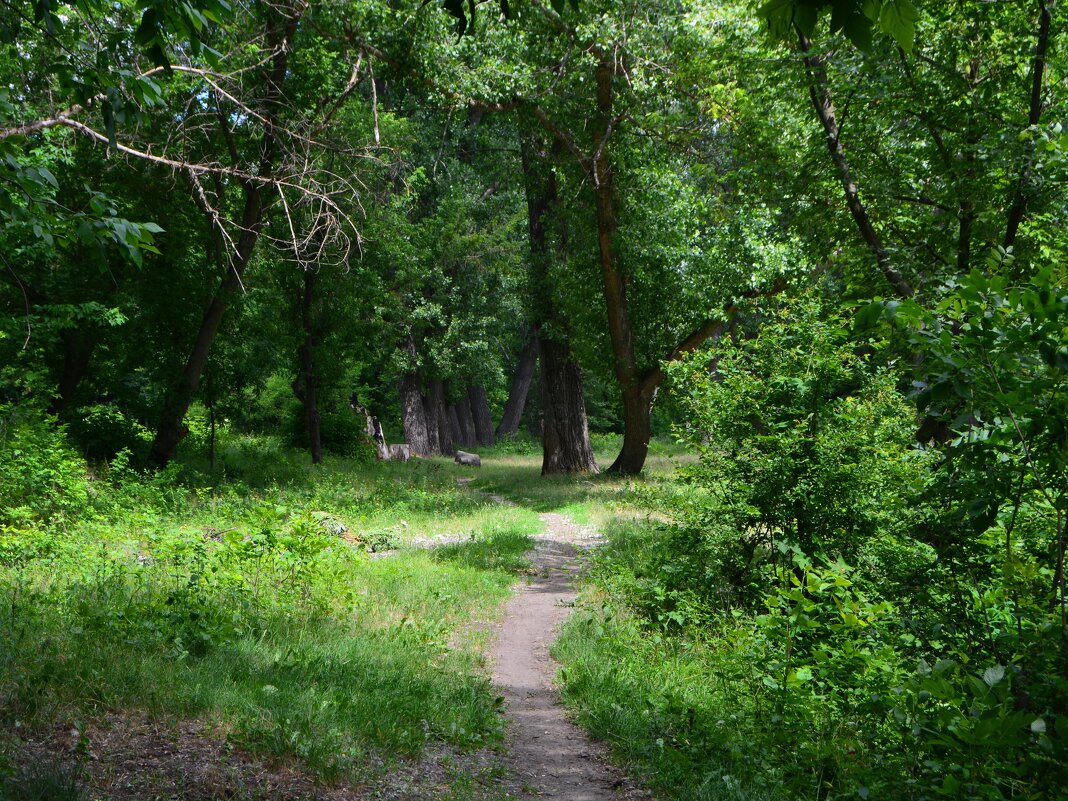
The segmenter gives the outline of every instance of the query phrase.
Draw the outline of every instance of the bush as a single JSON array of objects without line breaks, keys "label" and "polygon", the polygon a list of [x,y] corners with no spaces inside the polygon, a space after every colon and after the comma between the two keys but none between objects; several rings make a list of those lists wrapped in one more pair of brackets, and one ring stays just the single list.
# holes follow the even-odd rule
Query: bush
[{"label": "bush", "polygon": [[140,457],[145,454],[152,440],[152,433],[144,426],[112,403],[102,403],[78,408],[69,425],[70,437],[81,447],[88,459],[109,461],[121,451],[126,450]]},{"label": "bush", "polygon": [[925,479],[928,459],[912,446],[914,413],[896,388],[897,378],[890,370],[871,370],[847,338],[844,322],[827,316],[812,299],[802,298],[765,320],[756,336],[733,343],[728,339],[672,368],[671,377],[688,419],[676,432],[699,451],[700,462],[686,471],[687,481],[708,491],[710,502],[689,514],[697,525],[726,526],[740,534],[745,547],[768,547],[776,538],[798,544],[807,552],[840,554],[852,561],[860,545],[876,534],[907,534],[917,513],[912,501]]},{"label": "bush", "polygon": [[64,428],[52,417],[32,408],[7,406],[0,406],[0,525],[19,526],[35,523],[47,523],[54,526],[91,512],[91,495],[89,479],[84,461],[69,444]]}]

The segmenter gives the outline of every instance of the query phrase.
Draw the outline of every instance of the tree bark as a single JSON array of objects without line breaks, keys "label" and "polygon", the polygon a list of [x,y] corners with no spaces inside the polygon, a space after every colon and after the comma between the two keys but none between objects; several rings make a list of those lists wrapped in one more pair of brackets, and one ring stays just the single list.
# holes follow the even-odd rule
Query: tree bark
[{"label": "tree bark", "polygon": [[309,269],[304,272],[303,291],[301,306],[301,320],[304,338],[298,351],[298,357],[300,372],[299,380],[302,387],[302,400],[304,411],[305,430],[308,438],[309,448],[313,464],[320,464],[323,458],[321,440],[321,419],[317,406],[317,381],[314,358],[315,335],[312,315],[313,309],[314,291],[318,276],[316,271]]},{"label": "tree bark", "polygon": [[914,289],[893,266],[880,236],[873,226],[852,174],[848,159],[840,139],[840,131],[823,57],[811,55],[811,41],[799,31],[799,47],[804,56],[803,60],[810,76],[809,94],[811,102],[824,129],[828,151],[839,175],[839,179],[844,191],[847,207],[862,238],[873,255],[886,280],[900,296],[907,298],[914,296]]},{"label": "tree bark", "polygon": [[437,416],[433,407],[432,401],[429,394],[422,397],[422,402],[424,413],[424,417],[426,424],[428,445],[426,455],[430,456],[441,455],[439,443],[440,439]]},{"label": "tree bark", "polygon": [[424,456],[430,453],[428,430],[423,402],[420,376],[416,367],[416,350],[414,340],[410,335],[405,346],[411,359],[412,369],[401,376],[399,387],[402,411],[402,420],[406,442],[417,455]]},{"label": "tree bark", "polygon": [[450,404],[447,408],[447,413],[449,424],[449,429],[454,443],[462,443],[463,437],[463,433],[459,423],[458,415],[455,404]]},{"label": "tree bark", "polygon": [[483,447],[491,447],[495,441],[491,414],[485,389],[482,385],[468,385],[468,396],[472,412],[475,437],[478,444]]},{"label": "tree bark", "polygon": [[[528,229],[531,251],[531,275],[535,298],[534,309],[536,346],[540,351],[543,417],[542,425],[543,455],[542,474],[596,472],[597,467],[590,441],[583,391],[581,370],[572,355],[566,336],[567,326],[553,300],[552,286],[548,268],[551,255],[545,228],[548,214],[558,203],[555,176],[546,156],[536,157],[534,145],[525,139],[522,144],[522,164],[525,180],[528,211]],[[543,330],[553,328],[554,335],[551,339]]]},{"label": "tree bark", "polygon": [[543,338],[540,341],[543,394],[543,458],[542,475],[565,473],[596,473],[597,467],[589,437],[588,423],[584,402],[582,374],[566,343]]},{"label": "tree bark", "polygon": [[428,419],[433,418],[435,422],[434,426],[437,439],[437,451],[443,455],[452,455],[455,451],[449,416],[446,404],[445,382],[441,379],[433,379],[429,382],[427,411]]},{"label": "tree bark", "polygon": [[469,397],[464,395],[456,402],[455,407],[461,436],[459,440],[460,444],[471,447],[477,444],[475,425]]},{"label": "tree bark", "polygon": [[633,333],[629,318],[625,277],[619,272],[615,246],[616,221],[614,209],[614,176],[607,145],[612,129],[614,65],[603,61],[598,65],[596,74],[598,115],[594,133],[594,155],[592,161],[599,257],[610,335],[614,358],[614,373],[621,389],[624,409],[624,445],[608,472],[624,474],[639,474],[644,465],[651,433],[651,405],[654,392],[645,392],[639,379]]},{"label": "tree bark", "polygon": [[[1034,127],[1040,122],[1043,108],[1042,95],[1046,58],[1049,45],[1051,18],[1050,3],[1046,0],[1038,0],[1039,22],[1036,40],[1036,49],[1032,65],[1028,125]],[[1003,246],[1007,250],[1014,246],[1019,227],[1024,218],[1028,202],[1028,194],[1033,166],[1034,150],[1032,145],[1015,189],[1008,216]]]},{"label": "tree bark", "polygon": [[[184,434],[183,420],[197,389],[224,314],[233,296],[242,287],[242,278],[253,254],[263,222],[264,184],[258,181],[244,181],[245,198],[241,218],[241,232],[233,259],[213,299],[204,313],[189,356],[179,377],[169,390],[163,402],[157,431],[149,455],[150,461],[158,467],[165,467],[176,455],[177,446]],[[274,116],[282,95],[282,88],[294,39],[303,8],[299,6],[294,8],[269,37],[272,53],[262,111],[266,116],[259,150],[261,154],[258,175],[262,178],[269,178],[274,171],[278,145]]]},{"label": "tree bark", "polygon": [[518,363],[511,384],[508,398],[495,433],[497,439],[514,434],[518,431],[519,425],[526,406],[527,399],[537,363],[538,353],[538,338],[533,336],[520,352]]}]

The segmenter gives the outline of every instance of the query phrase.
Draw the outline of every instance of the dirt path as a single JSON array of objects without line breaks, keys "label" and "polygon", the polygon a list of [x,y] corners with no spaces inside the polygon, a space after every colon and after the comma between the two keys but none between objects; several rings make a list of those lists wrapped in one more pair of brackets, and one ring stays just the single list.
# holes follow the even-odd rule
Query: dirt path
[{"label": "dirt path", "polygon": [[531,559],[537,574],[508,601],[498,638],[491,654],[494,664],[493,679],[505,698],[509,729],[510,756],[505,760],[512,775],[510,784],[519,785],[523,797],[564,801],[642,801],[648,798],[607,761],[606,749],[566,718],[551,680],[558,667],[548,653],[558,629],[568,615],[576,594],[572,583],[579,568],[581,551],[597,543],[596,533],[558,514],[541,514],[545,526]]}]

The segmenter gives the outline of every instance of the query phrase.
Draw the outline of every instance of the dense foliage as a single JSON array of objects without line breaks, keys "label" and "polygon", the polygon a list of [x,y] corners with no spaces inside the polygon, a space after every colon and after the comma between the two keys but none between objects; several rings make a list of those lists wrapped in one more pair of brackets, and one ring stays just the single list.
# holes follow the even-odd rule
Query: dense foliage
[{"label": "dense foliage", "polygon": [[[300,760],[329,776],[358,776],[366,760],[439,740],[466,747],[496,740],[500,723],[474,647],[450,647],[464,621],[502,599],[537,523],[529,510],[486,510],[433,461],[389,465],[389,443],[406,442],[418,458],[475,448],[507,463],[541,448],[543,473],[591,473],[607,455],[611,474],[638,475],[671,435],[687,455],[672,481],[617,485],[649,519],[616,519],[560,647],[565,693],[580,717],[671,798],[1059,798],[1068,784],[1068,152],[1064,10],[1053,1],[913,0],[517,0],[486,4],[413,0],[180,0],[4,0],[0,42],[0,734],[124,705],[227,722],[235,743]],[[372,562],[365,553],[408,541],[408,523],[476,532],[465,546]],[[558,494],[615,486],[546,478],[538,491],[500,481],[506,494],[569,509]]]}]

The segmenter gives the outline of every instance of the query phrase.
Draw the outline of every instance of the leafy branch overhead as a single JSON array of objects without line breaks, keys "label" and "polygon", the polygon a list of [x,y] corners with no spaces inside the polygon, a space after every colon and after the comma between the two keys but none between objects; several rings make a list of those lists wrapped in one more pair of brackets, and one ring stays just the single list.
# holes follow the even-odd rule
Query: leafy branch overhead
[{"label": "leafy branch overhead", "polygon": [[820,22],[828,19],[830,32],[840,32],[861,50],[870,50],[873,42],[873,33],[879,31],[889,36],[907,53],[912,53],[919,14],[911,0],[798,0],[770,0],[761,6],[758,13],[766,21],[772,38],[780,41],[793,40],[798,32],[809,39],[814,35]]}]

